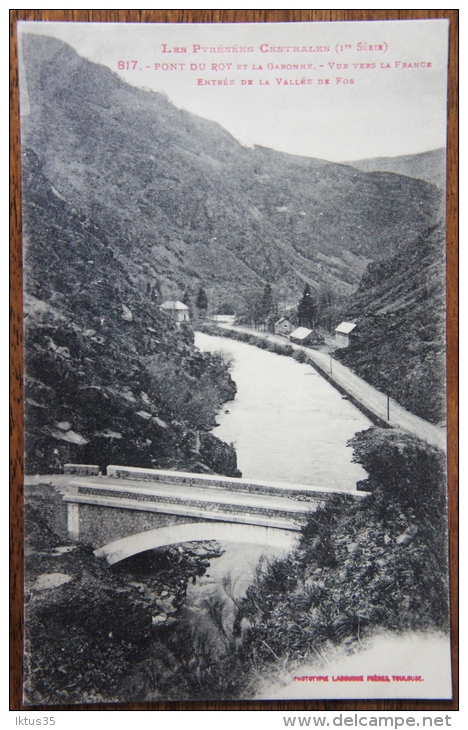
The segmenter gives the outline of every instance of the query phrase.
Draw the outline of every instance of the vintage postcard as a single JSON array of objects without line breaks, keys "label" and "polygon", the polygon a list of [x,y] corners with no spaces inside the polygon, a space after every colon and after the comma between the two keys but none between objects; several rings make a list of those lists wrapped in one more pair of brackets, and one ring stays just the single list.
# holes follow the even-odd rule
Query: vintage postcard
[{"label": "vintage postcard", "polygon": [[402,698],[443,700],[451,697],[446,490],[445,343],[445,187],[448,20],[245,24],[19,23],[25,354],[25,701],[26,705],[174,700]]}]

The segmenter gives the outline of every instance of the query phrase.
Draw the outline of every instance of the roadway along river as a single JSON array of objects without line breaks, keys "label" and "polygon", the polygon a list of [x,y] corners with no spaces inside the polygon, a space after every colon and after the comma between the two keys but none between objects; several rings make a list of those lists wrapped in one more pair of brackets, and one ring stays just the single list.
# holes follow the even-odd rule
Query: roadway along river
[{"label": "roadway along river", "polygon": [[238,388],[235,400],[224,405],[217,419],[220,426],[213,432],[222,440],[235,445],[239,466],[244,478],[327,487],[344,491],[355,490],[357,480],[365,479],[368,474],[357,464],[352,463],[352,449],[345,444],[358,431],[368,428],[372,424],[358,409],[345,399],[309,365],[300,364],[291,358],[277,355],[237,341],[196,332],[195,343],[202,351],[223,351],[235,358],[231,374]]}]

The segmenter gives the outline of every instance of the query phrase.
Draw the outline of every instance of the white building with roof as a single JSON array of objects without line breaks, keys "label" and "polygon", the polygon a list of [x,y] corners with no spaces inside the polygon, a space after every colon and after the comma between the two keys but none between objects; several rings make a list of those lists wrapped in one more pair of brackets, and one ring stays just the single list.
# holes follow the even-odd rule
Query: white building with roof
[{"label": "white building with roof", "polygon": [[274,328],[275,334],[288,335],[294,330],[294,326],[287,317],[282,317],[277,321],[275,323]]},{"label": "white building with roof", "polygon": [[310,340],[313,334],[313,330],[303,327],[298,327],[291,333],[289,338],[291,342],[302,345],[306,345]]},{"label": "white building with roof", "polygon": [[190,316],[189,309],[186,305],[181,302],[177,300],[173,301],[172,300],[168,300],[161,304],[160,308],[166,313],[175,321],[178,326],[182,323],[190,321]]},{"label": "white building with roof", "polygon": [[335,339],[337,347],[349,347],[351,337],[356,334],[356,330],[357,324],[350,322],[341,322],[335,329]]}]

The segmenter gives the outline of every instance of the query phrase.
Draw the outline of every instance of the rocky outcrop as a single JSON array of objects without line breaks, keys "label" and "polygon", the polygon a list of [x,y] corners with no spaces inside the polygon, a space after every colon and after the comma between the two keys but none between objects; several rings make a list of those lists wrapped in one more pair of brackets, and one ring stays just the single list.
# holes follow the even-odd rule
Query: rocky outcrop
[{"label": "rocky outcrop", "polygon": [[205,463],[216,473],[224,474],[235,477],[241,477],[242,473],[237,468],[237,461],[235,451],[233,447],[221,441],[210,433],[203,433],[201,436],[200,453]]}]

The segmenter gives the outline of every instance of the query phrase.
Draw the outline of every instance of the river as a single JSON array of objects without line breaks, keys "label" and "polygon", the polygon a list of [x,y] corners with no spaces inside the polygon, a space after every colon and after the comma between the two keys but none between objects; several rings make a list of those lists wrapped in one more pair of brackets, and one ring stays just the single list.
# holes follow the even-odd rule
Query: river
[{"label": "river", "polygon": [[[359,465],[352,462],[352,450],[346,443],[357,431],[367,428],[372,424],[361,412],[345,399],[309,365],[301,364],[291,358],[277,355],[237,341],[196,332],[195,343],[202,351],[224,351],[234,360],[231,374],[238,387],[235,400],[223,405],[217,419],[219,425],[213,432],[226,442],[233,443],[237,451],[238,465],[245,478],[310,486],[328,487],[345,492],[355,491],[357,480],[365,479],[367,474]],[[188,630],[194,658],[203,646],[213,660],[223,656],[233,638],[234,619],[241,600],[262,565],[285,554],[285,548],[219,541],[221,557],[212,557],[202,575],[193,576],[186,586],[186,599],[177,614],[177,624],[173,630],[175,636]],[[133,557],[124,569],[134,581],[148,582],[148,563],[153,559],[149,553]]]},{"label": "river", "polygon": [[203,351],[223,351],[232,356],[234,364],[231,373],[238,389],[235,400],[224,405],[217,419],[219,426],[214,432],[219,438],[235,446],[239,466],[244,478],[326,487],[341,491],[355,491],[356,482],[368,476],[361,466],[352,462],[352,450],[346,443],[355,433],[373,425],[367,418],[309,365],[301,364],[291,358],[278,355],[238,341],[197,332],[194,343]]}]

